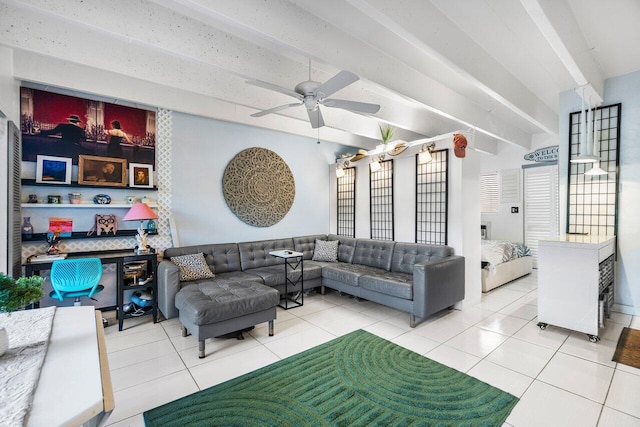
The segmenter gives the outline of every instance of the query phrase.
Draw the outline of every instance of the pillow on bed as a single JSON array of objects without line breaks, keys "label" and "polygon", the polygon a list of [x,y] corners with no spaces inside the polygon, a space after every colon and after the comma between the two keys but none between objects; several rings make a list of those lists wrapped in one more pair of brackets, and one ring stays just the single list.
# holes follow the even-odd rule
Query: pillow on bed
[{"label": "pillow on bed", "polygon": [[496,265],[503,262],[504,254],[504,249],[499,245],[495,244],[491,243],[483,244],[481,254],[481,261],[489,262],[489,264]]},{"label": "pillow on bed", "polygon": [[170,260],[177,265],[179,269],[179,281],[190,281],[209,278],[214,278],[215,276],[211,271],[207,264],[203,253],[198,253],[192,254],[171,257]]},{"label": "pillow on bed", "polygon": [[332,241],[316,240],[315,245],[314,252],[312,258],[313,261],[331,262],[337,262],[338,252],[338,246],[339,242],[338,240]]}]

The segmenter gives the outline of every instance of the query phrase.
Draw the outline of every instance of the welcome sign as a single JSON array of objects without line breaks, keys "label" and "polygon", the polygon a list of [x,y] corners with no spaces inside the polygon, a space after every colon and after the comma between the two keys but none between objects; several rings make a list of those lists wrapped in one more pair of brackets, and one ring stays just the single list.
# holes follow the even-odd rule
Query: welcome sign
[{"label": "welcome sign", "polygon": [[524,158],[525,160],[537,162],[553,162],[558,160],[559,146],[554,146],[541,148],[534,151],[525,155]]}]

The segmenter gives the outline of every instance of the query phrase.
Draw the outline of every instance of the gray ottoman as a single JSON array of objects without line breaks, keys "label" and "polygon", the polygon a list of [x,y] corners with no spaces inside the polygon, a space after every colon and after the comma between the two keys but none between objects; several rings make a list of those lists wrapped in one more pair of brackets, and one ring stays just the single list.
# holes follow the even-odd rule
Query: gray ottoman
[{"label": "gray ottoman", "polygon": [[205,358],[205,339],[211,338],[247,328],[263,322],[269,321],[269,335],[273,337],[273,321],[276,317],[276,308],[280,298],[279,293],[276,289],[254,282],[233,282],[222,280],[216,280],[211,282],[190,285],[183,288],[178,292],[175,298],[175,305],[179,312],[179,319],[183,327],[183,337],[188,332],[196,336],[199,342],[199,358]]}]

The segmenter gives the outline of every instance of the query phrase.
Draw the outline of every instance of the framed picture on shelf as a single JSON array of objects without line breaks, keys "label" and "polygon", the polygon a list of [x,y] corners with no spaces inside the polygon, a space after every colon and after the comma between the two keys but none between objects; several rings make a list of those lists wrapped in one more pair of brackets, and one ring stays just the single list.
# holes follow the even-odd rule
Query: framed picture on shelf
[{"label": "framed picture on shelf", "polygon": [[49,233],[57,234],[61,237],[70,237],[72,234],[73,223],[73,219],[71,218],[49,217]]},{"label": "framed picture on shelf", "polygon": [[129,163],[129,186],[139,188],[153,188],[153,165],[134,163]]},{"label": "framed picture on shelf", "polygon": [[89,155],[79,155],[78,180],[78,184],[103,186],[124,187],[127,185],[127,160],[122,158],[93,156]]},{"label": "framed picture on shelf", "polygon": [[70,158],[50,156],[41,155],[37,155],[36,170],[36,183],[63,184],[71,184],[72,159]]}]

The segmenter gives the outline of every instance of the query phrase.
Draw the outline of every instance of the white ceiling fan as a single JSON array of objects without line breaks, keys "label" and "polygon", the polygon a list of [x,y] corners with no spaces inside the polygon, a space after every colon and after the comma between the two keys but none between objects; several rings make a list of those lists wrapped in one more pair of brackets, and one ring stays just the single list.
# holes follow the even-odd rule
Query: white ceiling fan
[{"label": "white ceiling fan", "polygon": [[373,114],[379,111],[381,105],[331,98],[327,97],[360,79],[358,76],[348,71],[341,71],[324,83],[322,83],[311,80],[311,61],[309,61],[309,80],[300,83],[296,85],[293,91],[285,88],[268,83],[252,80],[246,82],[249,84],[282,93],[293,97],[299,100],[299,102],[283,105],[255,113],[250,116],[255,117],[259,117],[293,107],[304,105],[307,111],[312,128],[318,128],[325,125],[319,106],[344,109],[349,111],[362,113]]}]

